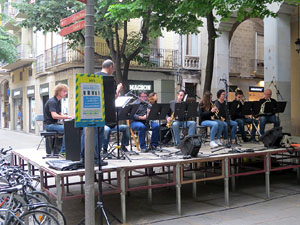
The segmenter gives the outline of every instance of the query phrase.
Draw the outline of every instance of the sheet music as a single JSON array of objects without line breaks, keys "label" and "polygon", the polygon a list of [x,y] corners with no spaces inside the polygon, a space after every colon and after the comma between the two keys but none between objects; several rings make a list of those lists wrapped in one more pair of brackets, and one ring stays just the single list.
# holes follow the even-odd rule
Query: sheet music
[{"label": "sheet music", "polygon": [[133,97],[129,96],[119,96],[115,101],[115,107],[120,108],[124,108],[130,101]]}]

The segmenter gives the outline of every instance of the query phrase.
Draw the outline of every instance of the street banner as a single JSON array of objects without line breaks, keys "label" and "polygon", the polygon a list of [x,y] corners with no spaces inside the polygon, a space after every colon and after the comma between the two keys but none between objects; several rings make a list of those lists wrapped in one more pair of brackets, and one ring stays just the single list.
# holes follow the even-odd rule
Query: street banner
[{"label": "street banner", "polygon": [[83,10],[70,16],[66,18],[60,20],[60,26],[63,27],[70,24],[75,22],[85,17],[85,10]]},{"label": "street banner", "polygon": [[66,35],[82,29],[85,28],[85,21],[83,20],[79,22],[78,22],[67,27],[61,30],[60,33],[61,36],[65,36]]},{"label": "street banner", "polygon": [[76,95],[75,118],[75,127],[105,127],[105,110],[104,97],[103,80],[103,76],[99,75],[91,74],[76,74]]}]

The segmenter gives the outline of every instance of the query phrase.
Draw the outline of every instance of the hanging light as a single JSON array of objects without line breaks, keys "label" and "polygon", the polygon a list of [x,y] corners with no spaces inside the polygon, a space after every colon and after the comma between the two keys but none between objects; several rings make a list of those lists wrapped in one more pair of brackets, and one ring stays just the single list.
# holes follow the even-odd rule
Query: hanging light
[{"label": "hanging light", "polygon": [[298,8],[298,37],[295,43],[296,45],[296,50],[299,55],[300,52],[300,40],[299,25],[299,19],[300,21],[299,13],[299,5]]}]

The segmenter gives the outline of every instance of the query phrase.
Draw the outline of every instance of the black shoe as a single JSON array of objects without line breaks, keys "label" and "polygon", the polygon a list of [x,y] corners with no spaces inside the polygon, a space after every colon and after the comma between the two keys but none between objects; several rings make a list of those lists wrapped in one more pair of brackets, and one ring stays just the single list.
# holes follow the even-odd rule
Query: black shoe
[{"label": "black shoe", "polygon": [[157,150],[157,146],[151,145],[150,145],[148,149],[148,151],[153,151]]},{"label": "black shoe", "polygon": [[249,142],[251,140],[246,137],[245,137],[241,139],[243,139],[243,142]]},{"label": "black shoe", "polygon": [[[106,162],[102,160],[100,160],[100,164],[101,166],[105,166],[108,165],[108,162]],[[95,165],[98,166],[99,161],[97,160],[95,160]]]},{"label": "black shoe", "polygon": [[121,145],[121,150],[124,152],[129,152],[127,148],[125,147],[127,146]]},{"label": "black shoe", "polygon": [[142,148],[141,151],[141,153],[145,153],[149,152],[149,150],[145,148]]}]

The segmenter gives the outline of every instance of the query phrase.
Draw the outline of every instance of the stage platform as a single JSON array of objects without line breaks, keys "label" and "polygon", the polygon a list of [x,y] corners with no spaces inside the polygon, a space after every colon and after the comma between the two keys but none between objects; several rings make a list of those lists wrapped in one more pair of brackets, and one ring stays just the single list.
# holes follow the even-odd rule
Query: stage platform
[{"label": "stage platform", "polygon": [[[240,147],[211,149],[206,145],[201,147],[200,151],[197,158],[183,159],[183,155],[177,155],[178,150],[172,147],[166,148],[162,152],[150,153],[141,153],[138,155],[129,155],[131,162],[127,159],[123,160],[109,159],[107,166],[103,167],[104,180],[103,181],[103,189],[104,195],[111,194],[120,194],[121,199],[122,221],[126,224],[126,192],[148,189],[148,201],[152,202],[152,189],[172,186],[176,186],[176,202],[178,215],[181,215],[181,186],[185,184],[192,184],[192,194],[196,197],[197,189],[196,183],[211,180],[224,179],[224,193],[225,205],[229,206],[229,179],[231,179],[231,189],[235,190],[235,177],[251,175],[261,173],[265,173],[265,184],[266,198],[270,199],[270,173],[274,171],[297,168],[297,178],[300,179],[300,157],[299,148],[293,149],[278,148],[276,149],[266,149],[262,144],[249,144],[247,143]],[[84,169],[69,171],[60,171],[49,168],[45,161],[54,159],[42,159],[45,154],[44,150],[23,149],[12,151],[12,159],[14,164],[22,167],[33,174],[38,171],[41,176],[41,189],[56,199],[57,206],[61,209],[64,200],[76,198],[84,198]],[[97,190],[96,181],[95,183],[95,190]]]}]

